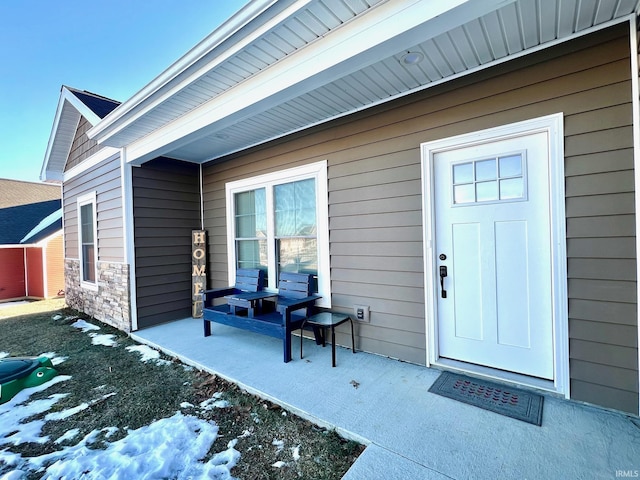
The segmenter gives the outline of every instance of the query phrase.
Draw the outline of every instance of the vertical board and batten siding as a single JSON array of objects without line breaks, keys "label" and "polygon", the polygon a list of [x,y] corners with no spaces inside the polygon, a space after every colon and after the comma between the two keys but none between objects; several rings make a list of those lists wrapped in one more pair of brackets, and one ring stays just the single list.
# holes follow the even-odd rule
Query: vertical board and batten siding
[{"label": "vertical board and batten siding", "polygon": [[77,197],[96,191],[97,235],[98,261],[109,262],[124,262],[124,245],[122,199],[120,164],[120,157],[110,160],[106,160],[95,167],[65,182],[63,188],[64,228],[65,258],[79,259],[78,240],[78,222]]},{"label": "vertical board and batten siding", "polygon": [[81,116],[79,122],[70,151],[68,160],[65,166],[65,171],[67,171],[80,163],[101,149],[102,147],[97,144],[97,141],[89,138],[86,133],[92,126],[88,120]]},{"label": "vertical board and batten siding", "polygon": [[191,231],[200,227],[199,165],[159,158],[132,170],[136,273],[137,316],[139,329],[160,323],[191,316]]},{"label": "vertical board and batten siding", "polygon": [[3,268],[0,268],[0,300],[4,300],[24,297],[26,293],[25,268],[25,249],[21,247],[17,248],[0,248],[0,264]]},{"label": "vertical board and batten siding", "polygon": [[[371,323],[359,323],[357,332],[359,348],[416,363],[425,364],[425,318],[422,246],[421,143],[564,111],[565,123],[566,186],[571,398],[631,412],[638,412],[638,359],[635,281],[635,227],[631,108],[631,91],[628,28],[625,24],[539,52],[278,141],[206,166],[204,170],[205,225],[210,239],[209,269],[213,286],[227,285],[225,182],[321,160],[328,159],[332,307],[350,313],[355,303],[371,306]],[[342,336],[338,340],[344,345],[348,339]]]},{"label": "vertical board and batten siding", "polygon": [[49,298],[58,296],[65,289],[64,278],[64,264],[63,241],[63,236],[60,232],[48,241],[43,248],[43,252],[45,257],[44,261],[46,270],[46,279],[47,277],[45,297]]}]

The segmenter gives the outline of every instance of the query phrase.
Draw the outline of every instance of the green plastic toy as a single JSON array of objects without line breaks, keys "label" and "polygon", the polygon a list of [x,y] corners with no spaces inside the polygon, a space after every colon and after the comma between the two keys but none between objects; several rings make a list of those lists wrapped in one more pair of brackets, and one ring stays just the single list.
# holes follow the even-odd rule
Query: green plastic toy
[{"label": "green plastic toy", "polygon": [[32,358],[14,357],[0,358],[0,404],[4,404],[12,398],[23,389],[41,385],[50,380],[58,374],[50,359],[46,357]]}]

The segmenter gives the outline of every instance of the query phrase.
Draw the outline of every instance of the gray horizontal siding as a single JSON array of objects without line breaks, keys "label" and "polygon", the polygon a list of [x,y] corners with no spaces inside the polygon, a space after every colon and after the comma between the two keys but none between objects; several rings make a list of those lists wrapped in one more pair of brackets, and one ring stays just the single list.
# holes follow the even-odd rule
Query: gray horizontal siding
[{"label": "gray horizontal siding", "polygon": [[[214,287],[227,284],[225,186],[227,182],[324,159],[328,160],[329,211],[332,299],[333,308],[351,313],[354,303],[371,306],[371,323],[359,325],[358,342],[362,349],[417,363],[425,363],[425,339],[420,143],[560,112],[565,114],[565,157],[572,394],[573,398],[637,412],[637,347],[620,337],[635,326],[635,219],[631,119],[631,90],[627,26],[623,25],[583,38],[336,121],[204,167],[205,222],[212,249],[209,266]],[[607,368],[623,368],[629,372],[610,371],[617,381],[606,383]],[[624,366],[609,365],[608,356],[625,358]],[[589,332],[598,334],[599,344]],[[348,344],[347,336],[337,340]]]},{"label": "gray horizontal siding", "polygon": [[133,170],[132,180],[134,193],[133,199],[136,267],[136,290],[138,329],[191,315],[191,230],[200,228],[199,166],[167,159],[157,159]]},{"label": "gray horizontal siding", "polygon": [[112,160],[105,161],[94,168],[64,183],[63,188],[65,257],[78,259],[78,233],[77,200],[80,196],[96,192],[97,231],[98,260],[109,262],[124,262],[124,240],[120,162],[119,157]]}]

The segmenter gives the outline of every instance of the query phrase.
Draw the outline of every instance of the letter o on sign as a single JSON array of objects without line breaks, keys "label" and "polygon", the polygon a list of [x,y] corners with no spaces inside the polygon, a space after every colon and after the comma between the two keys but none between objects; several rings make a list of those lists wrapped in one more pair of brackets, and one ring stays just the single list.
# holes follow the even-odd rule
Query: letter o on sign
[{"label": "letter o on sign", "polygon": [[205,254],[205,253],[204,249],[200,248],[198,248],[193,251],[193,257],[198,260],[204,258]]}]

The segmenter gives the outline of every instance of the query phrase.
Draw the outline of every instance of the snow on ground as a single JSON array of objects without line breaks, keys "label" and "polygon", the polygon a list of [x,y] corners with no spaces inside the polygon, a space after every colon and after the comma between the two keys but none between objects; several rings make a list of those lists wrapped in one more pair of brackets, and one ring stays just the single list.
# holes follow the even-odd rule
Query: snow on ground
[{"label": "snow on ground", "polygon": [[88,335],[91,337],[93,345],[100,345],[110,347],[116,347],[117,343],[115,339],[115,335],[111,334],[105,334],[89,333]]},{"label": "snow on ground", "polygon": [[38,354],[38,358],[46,357],[49,358],[54,366],[58,365],[62,363],[68,359],[68,357],[63,356],[59,356],[54,352],[46,352],[39,355]]},{"label": "snow on ground", "polygon": [[[66,394],[50,395],[47,399],[29,400],[32,394],[45,390],[52,385],[72,378],[60,375],[40,386],[21,391],[10,401],[0,406],[0,449],[0,465],[4,464],[14,469],[0,476],[0,480],[23,480],[30,471],[44,472],[44,479],[59,480],[73,478],[93,479],[110,478],[172,478],[181,479],[202,478],[224,480],[232,479],[230,471],[238,462],[241,453],[235,449],[237,438],[231,441],[208,461],[203,461],[218,435],[218,425],[178,411],[171,417],[155,421],[151,424],[128,432],[127,436],[112,443],[106,442],[106,448],[98,448],[97,440],[107,439],[118,430],[115,426],[92,431],[74,445],[64,446],[61,450],[37,457],[24,457],[9,450],[10,446],[28,442],[44,443],[50,439],[41,435],[43,425],[48,421],[60,420],[89,407],[90,403],[82,404],[60,412],[52,412],[45,415],[43,419],[29,419],[45,413]],[[78,429],[71,429],[54,441],[58,444],[70,442],[79,436]],[[108,394],[93,401],[97,402],[113,394]],[[221,401],[215,397],[212,401]]]},{"label": "snow on ground", "polygon": [[172,363],[171,361],[162,359],[160,357],[160,353],[157,351],[146,345],[137,345],[135,346],[129,346],[125,348],[127,351],[139,353],[141,357],[140,360],[145,363],[150,362],[150,361],[158,365],[168,365]]},{"label": "snow on ground", "polygon": [[112,334],[99,334],[91,331],[96,330],[100,330],[100,327],[94,324],[84,321],[86,320],[79,319],[72,324],[73,327],[80,329],[91,337],[93,345],[100,345],[104,346],[113,347],[117,346],[116,337]]},{"label": "snow on ground", "polygon": [[94,324],[85,321],[85,320],[80,319],[76,321],[70,326],[80,329],[84,332],[87,332],[93,330],[100,330],[100,327]]}]

